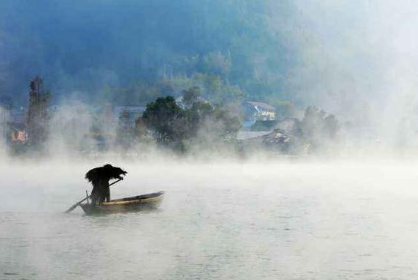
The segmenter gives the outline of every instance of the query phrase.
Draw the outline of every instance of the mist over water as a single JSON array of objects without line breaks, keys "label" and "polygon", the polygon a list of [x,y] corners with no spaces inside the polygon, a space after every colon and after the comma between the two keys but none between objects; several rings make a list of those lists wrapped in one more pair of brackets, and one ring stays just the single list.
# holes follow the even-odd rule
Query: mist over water
[{"label": "mist over water", "polygon": [[117,214],[100,217],[85,216],[80,209],[68,214],[62,214],[70,205],[82,198],[90,187],[83,178],[85,171],[99,162],[58,162],[2,164],[3,173],[1,184],[3,202],[0,208],[0,263],[1,279],[112,279],[122,277],[128,279],[148,278],[155,279],[278,279],[413,279],[418,272],[414,261],[418,256],[414,244],[418,241],[415,233],[418,222],[418,193],[416,189],[418,162],[414,161],[309,161],[200,162],[168,161],[162,162],[111,162],[125,168],[129,173],[125,180],[112,187],[112,197],[116,198],[163,190],[167,193],[160,210],[147,213]]}]

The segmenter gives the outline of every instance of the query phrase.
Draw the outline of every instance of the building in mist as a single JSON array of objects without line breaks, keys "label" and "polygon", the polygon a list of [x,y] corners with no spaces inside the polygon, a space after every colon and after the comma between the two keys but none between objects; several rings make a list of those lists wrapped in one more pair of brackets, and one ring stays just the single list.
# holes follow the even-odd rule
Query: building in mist
[{"label": "building in mist", "polygon": [[1,120],[1,125],[2,135],[8,144],[15,145],[24,145],[27,141],[27,127],[26,123],[27,115],[27,109],[21,107],[17,109],[12,108],[9,110],[2,110],[0,118]]},{"label": "building in mist", "polygon": [[12,143],[13,144],[25,144],[27,140],[26,124],[22,123],[10,122],[8,125],[8,142]]},{"label": "building in mist", "polygon": [[269,121],[276,120],[276,108],[268,104],[261,102],[249,101],[245,101],[243,104],[243,109],[246,121]]},{"label": "building in mist", "polygon": [[277,114],[276,108],[268,104],[261,102],[250,101],[246,101],[242,103],[242,110],[244,115],[242,125],[243,130],[247,131],[251,130],[252,131],[271,131],[275,124],[276,124]]}]

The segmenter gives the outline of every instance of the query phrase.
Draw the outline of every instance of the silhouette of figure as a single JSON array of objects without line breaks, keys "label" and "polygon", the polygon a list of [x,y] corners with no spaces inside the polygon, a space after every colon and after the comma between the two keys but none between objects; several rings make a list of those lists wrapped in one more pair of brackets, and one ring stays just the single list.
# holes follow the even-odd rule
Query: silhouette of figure
[{"label": "silhouette of figure", "polygon": [[92,183],[93,189],[91,194],[91,198],[92,204],[100,204],[106,201],[110,201],[110,196],[109,179],[118,179],[123,180],[122,174],[126,176],[127,172],[118,167],[114,167],[109,164],[107,164],[102,167],[97,167],[90,170],[86,173],[85,177],[88,181]]}]

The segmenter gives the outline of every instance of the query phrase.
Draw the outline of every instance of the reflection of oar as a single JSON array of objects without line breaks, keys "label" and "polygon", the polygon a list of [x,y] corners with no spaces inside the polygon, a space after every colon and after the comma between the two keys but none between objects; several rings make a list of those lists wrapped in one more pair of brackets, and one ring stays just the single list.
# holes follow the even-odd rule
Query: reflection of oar
[{"label": "reflection of oar", "polygon": [[[68,213],[72,211],[83,202],[92,196],[90,195],[88,196],[82,200],[78,202],[72,206],[67,210],[63,213]],[[120,179],[110,184],[109,187],[117,183],[123,179]]]}]

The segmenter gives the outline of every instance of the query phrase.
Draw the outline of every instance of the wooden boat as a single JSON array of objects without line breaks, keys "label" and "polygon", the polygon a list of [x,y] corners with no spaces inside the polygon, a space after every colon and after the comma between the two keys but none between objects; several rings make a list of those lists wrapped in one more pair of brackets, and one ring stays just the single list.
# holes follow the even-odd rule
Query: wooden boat
[{"label": "wooden boat", "polygon": [[87,215],[102,214],[120,213],[129,212],[134,212],[148,210],[152,210],[158,208],[161,204],[164,196],[164,192],[157,192],[138,196],[119,199],[113,200],[99,204],[94,205],[90,203],[79,204],[83,210]]}]

